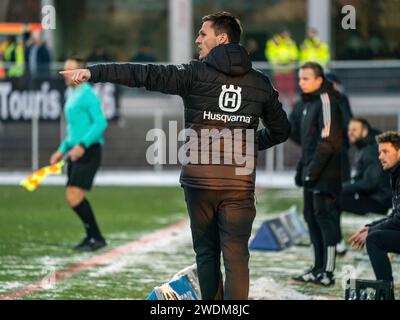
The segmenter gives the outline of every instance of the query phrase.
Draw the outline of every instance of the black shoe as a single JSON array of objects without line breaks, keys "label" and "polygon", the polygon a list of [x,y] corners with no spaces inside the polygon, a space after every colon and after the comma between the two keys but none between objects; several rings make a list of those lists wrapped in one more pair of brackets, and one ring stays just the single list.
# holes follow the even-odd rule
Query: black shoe
[{"label": "black shoe", "polygon": [[79,251],[85,252],[88,251],[95,251],[106,246],[107,244],[105,240],[106,239],[98,239],[86,237],[80,243],[74,247],[74,250]]},{"label": "black shoe", "polygon": [[81,247],[86,246],[89,240],[89,237],[86,237],[82,239],[78,244],[73,247],[74,250],[79,250]]},{"label": "black shoe", "polygon": [[333,273],[331,272],[322,271],[317,274],[313,282],[315,284],[327,287],[335,284],[335,278]]},{"label": "black shoe", "polygon": [[313,282],[315,280],[316,276],[316,272],[314,268],[310,268],[310,269],[306,271],[302,274],[297,276],[293,276],[292,279],[296,281],[307,283]]}]

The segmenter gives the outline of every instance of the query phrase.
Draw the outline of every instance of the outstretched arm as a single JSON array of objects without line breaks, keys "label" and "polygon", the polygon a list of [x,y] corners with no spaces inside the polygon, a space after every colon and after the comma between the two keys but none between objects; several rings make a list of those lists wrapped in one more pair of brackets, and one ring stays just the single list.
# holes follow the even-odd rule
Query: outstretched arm
[{"label": "outstretched arm", "polygon": [[124,85],[131,87],[144,87],[148,90],[161,92],[169,94],[175,94],[183,96],[188,93],[192,85],[193,69],[191,64],[171,65],[140,64],[136,63],[124,63],[120,64],[114,63],[108,64],[99,64],[91,66],[86,69],[81,69],[59,72],[76,85],[78,85],[85,81],[98,82],[109,82]]},{"label": "outstretched arm", "polygon": [[91,77],[91,72],[87,69],[77,69],[73,70],[65,70],[58,72],[66,78],[67,82],[72,83],[75,85],[79,85],[86,81],[88,81]]}]

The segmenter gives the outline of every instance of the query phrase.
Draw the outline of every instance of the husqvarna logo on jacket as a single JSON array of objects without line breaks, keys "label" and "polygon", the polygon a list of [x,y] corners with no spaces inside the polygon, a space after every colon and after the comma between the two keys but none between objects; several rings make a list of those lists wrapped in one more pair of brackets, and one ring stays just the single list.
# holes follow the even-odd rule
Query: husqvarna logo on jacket
[{"label": "husqvarna logo on jacket", "polygon": [[219,97],[219,108],[224,111],[229,112],[233,112],[237,111],[240,107],[241,103],[241,94],[242,88],[238,86],[237,86],[236,90],[233,85],[229,85],[229,87],[226,86],[226,85],[222,85],[222,90]]}]

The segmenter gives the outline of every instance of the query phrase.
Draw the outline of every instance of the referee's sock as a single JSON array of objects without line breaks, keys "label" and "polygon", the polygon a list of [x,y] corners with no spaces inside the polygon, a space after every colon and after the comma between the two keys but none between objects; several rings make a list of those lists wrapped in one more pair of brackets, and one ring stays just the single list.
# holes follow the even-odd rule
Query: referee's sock
[{"label": "referee's sock", "polygon": [[89,202],[88,202],[86,198],[84,198],[81,203],[80,202],[77,206],[73,207],[73,209],[77,214],[83,223],[88,237],[90,238],[94,238],[98,240],[104,240],[103,236],[102,236],[98,226],[96,220]]}]

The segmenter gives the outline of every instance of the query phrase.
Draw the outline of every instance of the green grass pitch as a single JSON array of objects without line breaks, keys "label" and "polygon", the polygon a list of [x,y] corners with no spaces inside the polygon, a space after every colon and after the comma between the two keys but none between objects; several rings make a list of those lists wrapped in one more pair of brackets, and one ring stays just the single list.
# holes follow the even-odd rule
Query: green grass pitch
[{"label": "green grass pitch", "polygon": [[[76,253],[70,248],[83,238],[83,227],[78,219],[65,202],[63,186],[42,186],[37,191],[30,193],[17,186],[0,186],[0,295],[5,295],[41,279],[54,270],[63,270],[124,244],[138,239],[154,231],[187,218],[182,188],[166,187],[106,187],[96,186],[88,195],[100,226],[109,243],[108,247],[96,253]],[[194,255],[191,245],[190,233],[186,231],[185,235],[177,234],[169,239],[163,239],[151,246],[119,257],[110,263],[97,265],[74,274],[56,283],[54,287],[26,295],[22,299],[145,299],[153,288],[169,280],[174,273],[194,263]],[[337,282],[334,288],[321,288],[310,285],[304,286],[290,281],[290,276],[307,268],[312,260],[308,247],[293,247],[281,252],[267,252],[251,251],[250,266],[251,287],[250,294],[255,298],[273,298],[275,293],[270,296],[264,287],[270,285],[269,279],[273,279],[277,298],[283,298],[277,291],[289,289],[304,295],[337,298],[344,298],[343,289],[340,282],[341,272],[344,266],[356,266],[360,273],[358,277],[374,279],[367,257],[352,251],[343,258],[337,258]],[[300,190],[258,190],[257,195],[257,215],[253,229],[253,235],[262,222],[273,214],[287,209],[294,204],[301,210],[302,203]],[[346,237],[364,224],[366,219],[345,215],[344,220],[344,230]],[[399,274],[399,263],[394,263],[394,271]]]}]

